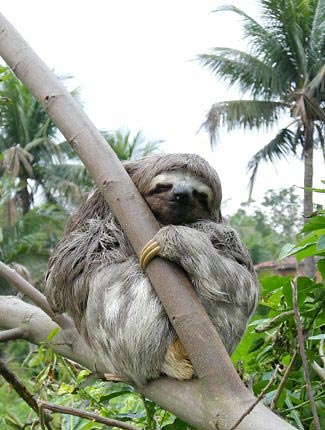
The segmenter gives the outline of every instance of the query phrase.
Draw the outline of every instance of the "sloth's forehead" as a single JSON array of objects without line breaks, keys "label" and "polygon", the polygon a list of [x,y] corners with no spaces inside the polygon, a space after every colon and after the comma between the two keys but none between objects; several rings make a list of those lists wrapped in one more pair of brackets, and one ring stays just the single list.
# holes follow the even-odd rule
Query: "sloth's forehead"
[{"label": "sloth's forehead", "polygon": [[165,172],[158,175],[153,178],[151,186],[153,187],[159,184],[176,184],[180,186],[184,186],[192,188],[199,192],[205,193],[212,196],[212,191],[210,187],[199,178],[195,176],[188,173],[174,171],[176,172]]}]

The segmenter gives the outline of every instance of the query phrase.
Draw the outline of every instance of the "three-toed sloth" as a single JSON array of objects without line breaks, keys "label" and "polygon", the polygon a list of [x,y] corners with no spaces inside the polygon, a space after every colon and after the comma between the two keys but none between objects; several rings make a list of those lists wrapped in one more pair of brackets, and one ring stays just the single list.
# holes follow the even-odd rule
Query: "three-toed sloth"
[{"label": "three-toed sloth", "polygon": [[186,271],[197,294],[219,334],[227,350],[231,354],[246,330],[247,324],[257,305],[259,290],[251,259],[236,233],[222,218],[220,210],[221,198],[221,187],[218,175],[208,163],[197,155],[180,154],[151,156],[124,164],[125,168],[161,225],[160,229],[142,255],[142,268],[128,240],[99,191],[93,191],[67,225],[63,238],[56,247],[50,262],[47,276],[46,293],[51,306],[57,312],[68,312],[73,318],[78,329],[96,353],[107,365],[108,371],[140,385],[163,374],[180,379],[190,379],[193,375],[193,367],[143,269],[155,254],[177,263]]}]

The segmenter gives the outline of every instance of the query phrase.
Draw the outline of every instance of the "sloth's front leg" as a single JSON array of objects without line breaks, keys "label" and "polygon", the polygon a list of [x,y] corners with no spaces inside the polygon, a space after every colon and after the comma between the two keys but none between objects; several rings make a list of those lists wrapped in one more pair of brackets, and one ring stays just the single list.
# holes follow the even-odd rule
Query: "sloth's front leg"
[{"label": "sloth's front leg", "polygon": [[143,271],[155,256],[159,256],[179,264],[190,275],[192,279],[198,276],[201,278],[206,276],[211,277],[211,266],[219,265],[217,260],[223,257],[218,255],[218,251],[214,248],[209,238],[205,233],[189,227],[183,226],[168,225],[160,229],[156,234],[153,239],[148,242],[143,249],[140,256],[140,264]]}]

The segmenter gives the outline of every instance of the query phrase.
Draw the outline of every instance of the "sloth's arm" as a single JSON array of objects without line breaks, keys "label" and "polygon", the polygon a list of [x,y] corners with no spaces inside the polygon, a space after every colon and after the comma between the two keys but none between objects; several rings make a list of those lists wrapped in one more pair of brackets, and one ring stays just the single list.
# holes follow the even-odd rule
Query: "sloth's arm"
[{"label": "sloth's arm", "polygon": [[233,268],[225,269],[225,265],[227,266],[248,265],[249,261],[245,264],[247,258],[239,241],[232,240],[234,246],[227,244],[227,231],[223,226],[219,229],[217,223],[214,229],[209,222],[209,227],[204,230],[200,224],[199,229],[185,226],[179,226],[171,225],[163,227],[159,231],[144,249],[142,254],[141,263],[144,268],[155,255],[165,258],[181,265],[186,272],[195,276],[196,274],[202,278],[211,276],[211,271],[219,270],[219,274],[222,274],[224,270],[228,271]]},{"label": "sloth's arm", "polygon": [[235,302],[240,305],[245,302],[252,303],[247,311],[248,315],[252,310],[258,297],[258,287],[254,272],[250,266],[250,259],[238,237],[230,227],[209,223],[208,228],[200,226],[200,230],[185,226],[176,226],[172,225],[164,227],[156,234],[150,244],[144,248],[141,260],[143,268],[156,254],[178,264],[186,271],[199,294],[207,298],[213,297],[219,301],[230,302]]}]

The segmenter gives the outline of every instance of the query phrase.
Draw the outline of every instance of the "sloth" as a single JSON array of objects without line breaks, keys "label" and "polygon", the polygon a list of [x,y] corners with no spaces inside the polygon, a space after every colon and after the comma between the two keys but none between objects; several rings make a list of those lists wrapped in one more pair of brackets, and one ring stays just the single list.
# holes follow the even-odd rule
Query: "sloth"
[{"label": "sloth", "polygon": [[145,268],[156,255],[176,263],[184,269],[208,315],[219,334],[229,354],[233,352],[244,333],[257,304],[259,293],[259,288],[250,256],[233,228],[226,223],[221,214],[221,187],[218,174],[206,161],[197,155],[184,154],[156,155],[123,164],[125,168],[160,224],[160,230],[144,248],[139,261],[125,235],[99,190],[92,191],[88,198],[68,223],[62,239],[56,247],[50,260],[46,281],[46,295],[53,310],[59,313],[68,312],[72,317],[79,331],[110,372],[137,385],[142,385],[163,375],[183,380],[189,379],[196,375],[187,353],[178,338],[145,272]]}]

